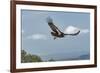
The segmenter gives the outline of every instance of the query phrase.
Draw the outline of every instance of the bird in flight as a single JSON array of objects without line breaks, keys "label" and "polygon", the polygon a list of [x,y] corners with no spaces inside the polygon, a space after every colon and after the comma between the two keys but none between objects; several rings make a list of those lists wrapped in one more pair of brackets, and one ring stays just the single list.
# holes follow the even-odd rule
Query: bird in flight
[{"label": "bird in flight", "polygon": [[65,33],[58,29],[58,27],[54,25],[52,18],[48,17],[47,20],[47,22],[51,29],[52,30],[51,35],[54,36],[54,40],[57,38],[61,38],[65,37],[65,35],[75,36],[79,34],[80,32],[80,30],[75,33]]}]

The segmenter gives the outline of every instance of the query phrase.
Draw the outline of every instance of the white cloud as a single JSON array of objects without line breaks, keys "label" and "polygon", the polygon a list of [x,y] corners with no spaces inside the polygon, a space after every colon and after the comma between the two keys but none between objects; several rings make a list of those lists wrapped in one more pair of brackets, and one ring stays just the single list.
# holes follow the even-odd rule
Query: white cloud
[{"label": "white cloud", "polygon": [[65,29],[64,33],[68,34],[72,34],[77,33],[80,29],[73,26],[69,26]]},{"label": "white cloud", "polygon": [[87,29],[81,29],[73,26],[69,26],[65,29],[64,33],[68,34],[72,34],[77,33],[80,29],[80,33],[83,34],[88,33],[90,31]]},{"label": "white cloud", "polygon": [[43,34],[34,34],[32,35],[27,37],[28,39],[39,40],[46,40],[47,38],[47,36]]},{"label": "white cloud", "polygon": [[81,33],[88,33],[90,31],[87,29],[81,29]]}]

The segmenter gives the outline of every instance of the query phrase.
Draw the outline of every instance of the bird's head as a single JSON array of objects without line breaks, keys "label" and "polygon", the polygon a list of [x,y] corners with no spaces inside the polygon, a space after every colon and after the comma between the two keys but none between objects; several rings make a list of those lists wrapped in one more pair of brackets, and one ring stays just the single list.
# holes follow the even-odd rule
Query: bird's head
[{"label": "bird's head", "polygon": [[52,23],[53,21],[51,17],[47,17],[46,19],[48,23]]}]

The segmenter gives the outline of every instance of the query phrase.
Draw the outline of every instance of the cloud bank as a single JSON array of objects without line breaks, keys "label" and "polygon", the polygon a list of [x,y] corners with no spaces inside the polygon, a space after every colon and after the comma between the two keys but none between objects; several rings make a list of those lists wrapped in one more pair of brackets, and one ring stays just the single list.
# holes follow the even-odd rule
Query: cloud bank
[{"label": "cloud bank", "polygon": [[81,33],[88,33],[90,31],[87,29],[81,29]]},{"label": "cloud bank", "polygon": [[[67,34],[73,34],[78,32],[79,30],[80,32],[80,34],[85,34],[89,32],[89,30],[87,29],[80,29],[76,27],[72,26],[68,26],[65,30],[64,33]],[[47,40],[48,38],[48,36],[44,34],[39,33],[37,34],[33,34],[27,37],[27,39],[38,40]]]},{"label": "cloud bank", "polygon": [[64,31],[64,33],[68,34],[72,34],[77,33],[80,29],[80,33],[83,34],[88,33],[90,31],[87,29],[82,29],[72,26],[68,26]]},{"label": "cloud bank", "polygon": [[47,36],[43,34],[34,34],[32,35],[27,37],[28,39],[39,40],[46,40],[47,38]]}]

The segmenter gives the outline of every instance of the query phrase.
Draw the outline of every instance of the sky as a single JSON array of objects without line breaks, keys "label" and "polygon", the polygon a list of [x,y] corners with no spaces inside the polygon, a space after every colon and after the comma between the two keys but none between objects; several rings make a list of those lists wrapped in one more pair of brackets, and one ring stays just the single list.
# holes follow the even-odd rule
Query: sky
[{"label": "sky", "polygon": [[[52,59],[59,60],[66,60],[74,58],[80,58],[82,56],[91,54],[90,53],[90,15],[89,13],[81,12],[74,12],[52,11],[46,11],[40,10],[42,11],[36,10],[26,10],[22,9],[21,12],[21,25],[22,35],[22,49],[23,49],[29,53],[34,54],[39,56],[45,61]],[[52,34],[51,36],[51,31],[52,31],[48,25],[47,21],[45,20],[49,17],[52,18],[55,25],[63,32],[73,32],[73,30],[79,30],[81,31],[79,35],[75,36],[66,36],[63,38],[58,38],[55,40],[54,41]]]}]

